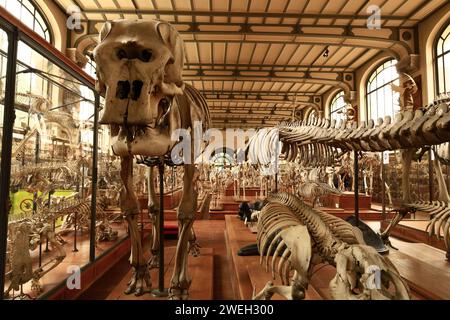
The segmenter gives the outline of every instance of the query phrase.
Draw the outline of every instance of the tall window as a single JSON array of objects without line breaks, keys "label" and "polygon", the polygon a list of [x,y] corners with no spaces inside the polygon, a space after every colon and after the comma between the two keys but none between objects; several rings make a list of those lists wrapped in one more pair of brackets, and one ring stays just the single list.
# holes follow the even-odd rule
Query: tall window
[{"label": "tall window", "polygon": [[0,5],[4,7],[7,11],[13,15],[43,38],[49,42],[51,42],[51,36],[49,28],[47,23],[40,11],[36,7],[30,0],[0,0]]},{"label": "tall window", "polygon": [[[47,79],[38,73],[32,72],[28,72],[32,69],[36,69],[48,72],[52,72],[52,65],[41,55],[21,41],[18,44],[16,89],[17,95],[16,100],[16,104],[30,105],[33,101],[29,94],[32,94],[46,99],[50,99],[52,94],[51,87]],[[31,0],[0,0],[0,4],[10,13],[35,32],[49,42],[51,42],[51,34],[47,23],[44,17]],[[6,66],[7,39],[0,35],[0,64],[2,71]],[[16,112],[16,125],[29,118],[28,112],[18,109]]]},{"label": "tall window", "polygon": [[330,108],[330,119],[332,120],[334,119],[339,122],[345,118],[346,109],[347,103],[345,102],[344,95],[344,91],[339,91],[334,97],[331,103]]},{"label": "tall window", "polygon": [[436,51],[436,62],[437,84],[437,90],[438,94],[450,92],[450,23],[444,30],[437,40]]},{"label": "tall window", "polygon": [[366,93],[367,91],[366,97],[367,113],[368,119],[375,119],[382,118],[387,115],[392,117],[400,110],[399,99],[399,93],[395,92],[391,89],[391,84],[399,85],[399,76],[396,69],[397,60],[390,60],[379,66],[370,76],[367,84]]}]

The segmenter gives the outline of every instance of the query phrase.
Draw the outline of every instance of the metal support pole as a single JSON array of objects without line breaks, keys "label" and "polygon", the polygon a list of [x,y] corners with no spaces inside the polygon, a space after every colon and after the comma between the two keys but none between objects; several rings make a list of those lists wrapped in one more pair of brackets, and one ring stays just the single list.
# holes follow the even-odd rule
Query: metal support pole
[{"label": "metal support pole", "polygon": [[159,250],[159,274],[158,289],[152,291],[153,296],[163,297],[168,295],[168,291],[164,287],[164,237],[165,239],[164,232],[164,160],[160,159],[158,166],[159,172],[159,191],[160,195],[159,216],[159,229],[160,233]]},{"label": "metal support pole", "polygon": [[386,215],[386,198],[385,177],[385,171],[384,156],[384,152],[381,152],[381,176],[382,202],[382,219],[385,220],[386,220],[387,216]]},{"label": "metal support pole", "polygon": [[90,230],[90,250],[89,261],[92,262],[95,260],[96,228],[96,211],[97,193],[98,171],[98,121],[100,105],[100,97],[96,92],[95,94],[94,118],[93,131],[93,161],[92,165],[91,202],[91,207]]},{"label": "metal support pole", "polygon": [[174,202],[174,194],[175,178],[175,166],[172,166],[171,189],[171,206],[173,206]]},{"label": "metal support pole", "polygon": [[354,198],[355,203],[354,208],[355,206],[355,210],[356,226],[360,225],[359,224],[359,173],[358,156],[358,152],[354,150],[354,194],[355,200]]},{"label": "metal support pole", "polygon": [[72,252],[78,252],[77,245],[77,225],[78,211],[75,211],[75,215],[74,228],[74,243]]},{"label": "metal support pole", "polygon": [[278,191],[278,170],[275,174],[275,193],[279,192]]},{"label": "metal support pole", "polygon": [[39,259],[38,263],[39,269],[42,265],[42,243],[39,239]]},{"label": "metal support pole", "polygon": [[433,200],[433,175],[432,152],[433,152],[431,148],[429,149],[428,160],[428,170],[429,182],[428,180],[429,188],[429,201],[432,202]]},{"label": "metal support pole", "polygon": [[84,179],[85,169],[85,165],[83,160],[82,167],[81,184],[81,199],[83,200],[85,196]]},{"label": "metal support pole", "polygon": [[279,148],[279,143],[276,144],[275,159],[275,193],[279,192],[278,191],[278,166]]},{"label": "metal support pole", "polygon": [[[51,208],[50,208],[52,192],[50,191],[48,195],[48,204],[47,206],[49,211],[49,213]],[[46,246],[44,252],[50,252],[48,245],[49,243],[48,236],[46,239]],[[50,178],[51,180],[51,176],[50,174]],[[54,221],[53,222],[54,224]]]}]

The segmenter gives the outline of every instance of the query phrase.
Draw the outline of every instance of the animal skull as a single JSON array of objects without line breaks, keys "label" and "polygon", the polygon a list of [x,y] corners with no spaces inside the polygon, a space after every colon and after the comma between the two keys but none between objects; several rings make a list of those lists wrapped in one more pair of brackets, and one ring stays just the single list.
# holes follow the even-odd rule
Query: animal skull
[{"label": "animal skull", "polygon": [[101,114],[100,123],[112,125],[113,150],[117,155],[122,156],[137,154],[148,156],[165,155],[173,146],[174,142],[170,138],[170,133],[181,125],[180,116],[175,96],[183,94],[184,85],[182,79],[183,60],[184,56],[183,43],[177,31],[166,22],[154,20],[150,21],[139,20],[133,21],[120,20],[105,23],[100,33],[100,42],[94,51],[94,56],[97,66],[97,73],[98,81],[96,87],[99,92],[105,94],[105,106]]},{"label": "animal skull", "polygon": [[[330,292],[334,299],[344,300],[353,299],[361,300],[408,299],[410,298],[409,290],[393,264],[388,259],[384,259],[378,255],[375,249],[371,247],[363,245],[351,245],[339,251],[335,258],[336,266],[336,276],[330,281]],[[374,273],[376,267],[379,273]],[[379,276],[379,280],[374,278]],[[389,284],[393,284],[392,289]]]}]

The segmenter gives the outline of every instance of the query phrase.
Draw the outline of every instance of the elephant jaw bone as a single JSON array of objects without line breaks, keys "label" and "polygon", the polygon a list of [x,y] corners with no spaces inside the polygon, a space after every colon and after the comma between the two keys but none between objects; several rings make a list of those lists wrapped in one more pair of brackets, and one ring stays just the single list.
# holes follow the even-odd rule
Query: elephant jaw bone
[{"label": "elephant jaw bone", "polygon": [[148,126],[121,126],[119,129],[118,134],[112,137],[112,149],[115,155],[120,156],[136,155],[151,156],[159,156],[167,154],[177,142],[177,140],[172,139],[172,134],[181,124],[180,115],[177,108],[173,108],[173,109],[169,116],[168,126],[164,126],[152,128]]}]

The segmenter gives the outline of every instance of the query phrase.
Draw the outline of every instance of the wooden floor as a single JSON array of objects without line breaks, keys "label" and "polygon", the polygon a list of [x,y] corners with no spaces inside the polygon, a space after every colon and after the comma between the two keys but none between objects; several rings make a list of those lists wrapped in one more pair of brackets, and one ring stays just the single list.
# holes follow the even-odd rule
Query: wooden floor
[{"label": "wooden floor", "polygon": [[[202,248],[202,257],[198,258],[190,257],[190,272],[193,279],[191,287],[191,299],[251,299],[254,289],[261,290],[272,277],[259,263],[259,257],[242,257],[237,255],[237,251],[242,247],[248,244],[255,243],[255,235],[250,232],[236,216],[227,215],[225,220],[200,220],[195,222],[194,226],[198,240]],[[390,250],[389,257],[398,268],[402,276],[407,280],[412,292],[412,299],[450,299],[450,263],[445,260],[443,251],[421,243],[409,243],[392,238],[392,243],[401,250]],[[127,296],[123,294],[130,276],[130,267],[128,261],[124,258],[116,265],[101,279],[79,298],[84,299],[136,299],[135,295]],[[306,300],[330,299],[328,288],[329,281],[335,274],[334,268],[326,265],[317,265],[308,290]],[[166,240],[168,269],[165,279],[167,286],[171,275],[171,266],[176,240]],[[375,230],[379,229],[380,222],[366,222]],[[155,269],[152,273],[153,286],[157,287],[157,274]],[[211,288],[206,284],[204,277],[213,277]],[[154,299],[149,293],[138,299]],[[209,268],[213,268],[213,273],[206,272]]]},{"label": "wooden floor", "polygon": [[[223,299],[232,299],[228,264],[226,261],[226,255],[224,233],[225,224],[223,220],[200,220],[195,222],[194,227],[201,249],[201,255],[198,257],[189,257],[189,268],[192,279],[192,284],[190,290],[190,299],[194,300],[198,299],[207,300],[214,299],[218,300]],[[152,300],[157,299],[148,293],[140,297],[123,294],[131,275],[130,265],[126,257],[118,263],[95,284],[81,295],[79,299],[88,300],[96,299],[101,300],[129,300],[133,299],[146,300]],[[166,240],[165,269],[165,282],[166,288],[169,283],[173,268],[176,240]],[[154,289],[158,286],[158,272],[155,268],[151,273],[152,280]],[[145,252],[149,253],[148,243],[146,243]]]},{"label": "wooden floor", "polygon": [[[443,250],[447,250],[443,239],[443,235],[442,230],[439,230],[441,237],[439,238],[435,236],[430,237],[428,232],[426,229],[430,221],[429,218],[425,220],[408,220],[410,219],[403,220],[396,226],[392,229],[391,233],[392,237],[398,238],[407,242],[424,243],[436,248]],[[380,222],[383,229],[388,227],[390,220]]]},{"label": "wooden floor", "polygon": [[[439,249],[424,243],[413,243],[407,242],[391,237],[391,244],[399,250],[391,249],[388,256],[391,261],[395,264],[402,276],[406,279],[412,290],[430,299],[439,299],[450,300],[450,261],[445,259],[445,251]],[[374,230],[379,232],[380,226],[380,222],[365,222]]]},{"label": "wooden floor", "polygon": [[[450,262],[445,260],[445,252],[422,243],[409,243],[392,238],[392,244],[400,250],[391,249],[388,255],[389,259],[394,263],[402,276],[410,287],[412,300],[431,299],[450,300]],[[229,237],[229,254],[234,266],[234,278],[237,289],[235,290],[237,299],[250,299],[254,287],[257,292],[263,288],[267,281],[272,280],[272,275],[264,271],[263,267],[259,263],[259,257],[240,257],[234,254],[238,248],[256,241],[256,235],[251,233],[240,221],[228,215],[225,220]],[[331,299],[328,288],[330,280],[336,275],[334,267],[327,265],[319,265],[315,267],[306,296],[306,300]],[[375,230],[379,229],[380,222],[366,222]],[[280,280],[276,279],[274,284],[280,284]]]}]

